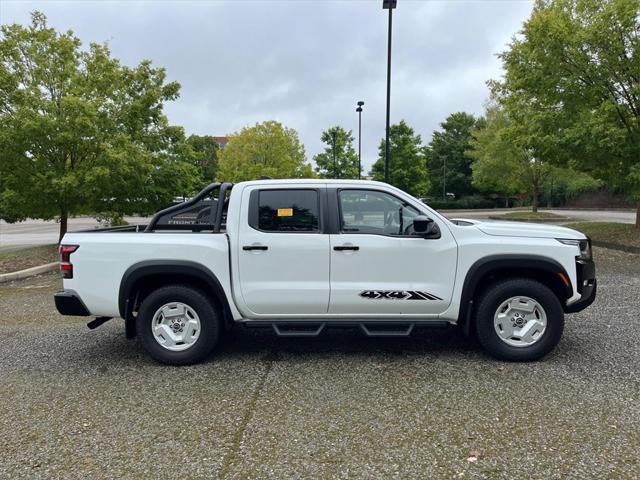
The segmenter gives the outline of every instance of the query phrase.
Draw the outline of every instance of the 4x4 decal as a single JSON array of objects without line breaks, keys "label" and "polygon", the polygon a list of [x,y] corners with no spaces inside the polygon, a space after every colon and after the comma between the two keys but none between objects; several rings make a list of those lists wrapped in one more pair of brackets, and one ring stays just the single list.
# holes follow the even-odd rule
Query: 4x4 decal
[{"label": "4x4 decal", "polygon": [[415,291],[395,291],[373,290],[368,290],[360,293],[359,295],[364,298],[376,300],[382,299],[393,300],[441,300],[443,299],[427,292]]}]

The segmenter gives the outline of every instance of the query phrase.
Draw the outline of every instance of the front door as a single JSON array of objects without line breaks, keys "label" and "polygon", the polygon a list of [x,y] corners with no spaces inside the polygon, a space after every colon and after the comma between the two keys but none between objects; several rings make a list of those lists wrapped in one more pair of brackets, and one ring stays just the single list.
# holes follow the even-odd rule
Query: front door
[{"label": "front door", "polygon": [[244,191],[243,203],[248,201],[248,211],[240,226],[238,255],[239,281],[243,303],[253,316],[276,316],[280,317],[322,314],[327,314],[329,299],[329,236],[322,233],[321,200],[322,189],[315,186],[311,189],[298,185],[294,188],[262,187]]},{"label": "front door", "polygon": [[413,232],[412,219],[419,214],[424,214],[404,200],[387,192],[365,189],[344,189],[336,191],[339,214],[339,233],[331,235],[331,289],[330,314],[371,315],[403,315],[407,314],[433,316],[445,311],[451,301],[455,277],[457,257],[457,245],[451,233],[439,218],[435,218],[439,233],[426,238]]}]

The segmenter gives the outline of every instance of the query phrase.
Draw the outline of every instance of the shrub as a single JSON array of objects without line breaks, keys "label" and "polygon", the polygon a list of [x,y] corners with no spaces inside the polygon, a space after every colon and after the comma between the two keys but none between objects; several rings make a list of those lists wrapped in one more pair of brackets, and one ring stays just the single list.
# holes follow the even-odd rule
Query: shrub
[{"label": "shrub", "polygon": [[483,197],[479,195],[472,195],[453,200],[446,200],[431,198],[424,199],[425,203],[432,208],[437,209],[480,209],[495,208],[498,206],[496,200]]},{"label": "shrub", "polygon": [[123,214],[119,212],[101,212],[94,217],[102,227],[110,227],[125,226],[129,223],[123,218]]}]

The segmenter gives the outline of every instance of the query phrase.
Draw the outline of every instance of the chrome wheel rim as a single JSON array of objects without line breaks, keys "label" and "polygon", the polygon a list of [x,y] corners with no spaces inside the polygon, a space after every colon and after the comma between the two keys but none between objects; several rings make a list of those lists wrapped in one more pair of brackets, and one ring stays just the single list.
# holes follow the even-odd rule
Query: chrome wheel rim
[{"label": "chrome wheel rim", "polygon": [[543,336],[546,330],[547,322],[547,318],[546,313],[542,306],[539,302],[532,298],[524,296],[515,296],[501,303],[494,316],[494,326],[497,336],[505,343],[514,347],[528,347],[538,342]]},{"label": "chrome wheel rim", "polygon": [[151,327],[154,338],[163,348],[172,351],[183,351],[191,347],[198,340],[201,329],[201,325],[199,317],[195,311],[189,305],[179,302],[171,302],[160,307],[154,314]]}]

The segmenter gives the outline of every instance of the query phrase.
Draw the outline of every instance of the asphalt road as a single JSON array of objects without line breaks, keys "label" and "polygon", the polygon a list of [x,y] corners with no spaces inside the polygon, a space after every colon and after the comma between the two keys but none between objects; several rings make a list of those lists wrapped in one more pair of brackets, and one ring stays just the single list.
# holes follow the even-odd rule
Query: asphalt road
[{"label": "asphalt road", "polygon": [[[640,305],[640,256],[595,248],[600,285],[598,301],[588,310],[569,316],[560,347],[542,362],[527,364],[502,363],[486,357],[473,342],[451,329],[419,330],[409,339],[369,339],[354,331],[333,330],[316,339],[281,339],[268,332],[235,329],[224,341],[219,352],[206,363],[191,367],[170,367],[154,364],[134,341],[125,340],[122,323],[116,319],[91,332],[84,326],[85,319],[57,315],[50,295],[61,286],[55,274],[0,286],[0,437],[0,478],[222,478],[226,479],[345,478],[637,479],[640,473],[640,333],[637,322]],[[472,452],[479,453],[478,461],[469,461]]]},{"label": "asphalt road", "polygon": [[[58,242],[60,224],[55,221],[31,220],[10,224],[0,219],[0,252],[18,249],[27,246],[53,244]],[[89,217],[69,218],[68,225],[68,231],[88,229],[100,227],[98,223],[94,218]],[[129,223],[146,223],[147,219],[139,217],[124,217]]]},{"label": "asphalt road", "polygon": [[[59,224],[54,221],[28,220],[14,224],[9,224],[0,220],[0,252],[22,248],[26,246],[58,243]],[[550,211],[577,221],[601,221],[625,223],[635,223],[635,212],[620,210],[559,210],[555,209]],[[446,210],[442,213],[450,218],[486,219],[490,216],[510,211],[512,209],[495,209],[491,210]],[[70,231],[94,228],[99,224],[92,218],[88,217],[70,218],[68,229]],[[146,223],[149,219],[138,217],[124,217],[130,223]]]}]

